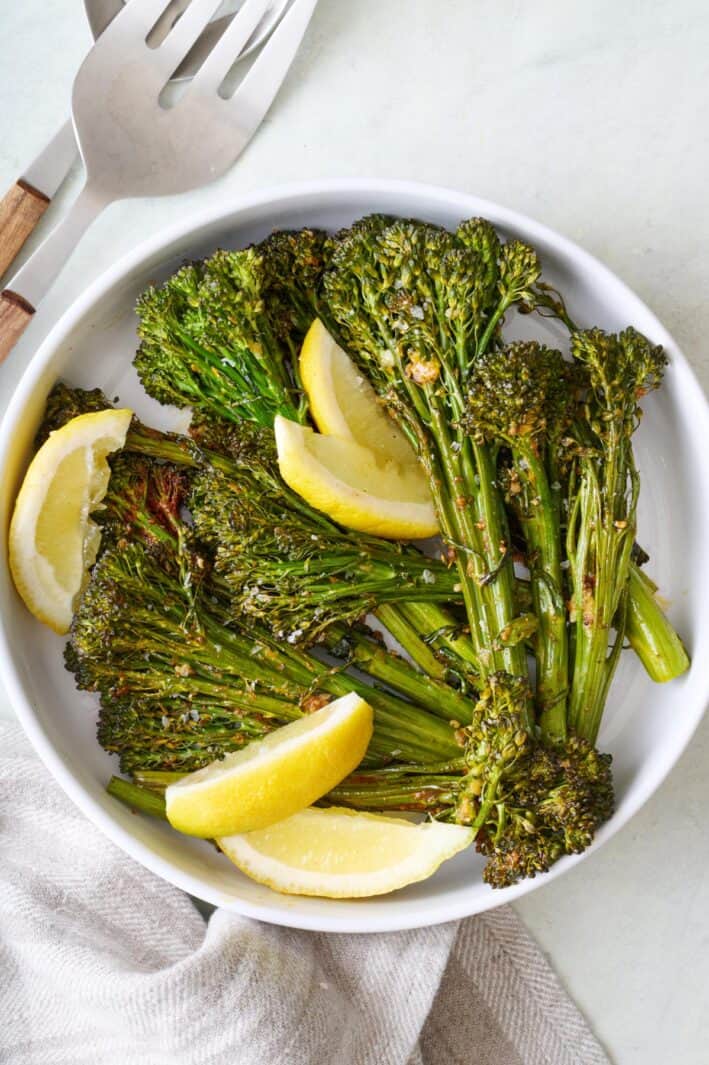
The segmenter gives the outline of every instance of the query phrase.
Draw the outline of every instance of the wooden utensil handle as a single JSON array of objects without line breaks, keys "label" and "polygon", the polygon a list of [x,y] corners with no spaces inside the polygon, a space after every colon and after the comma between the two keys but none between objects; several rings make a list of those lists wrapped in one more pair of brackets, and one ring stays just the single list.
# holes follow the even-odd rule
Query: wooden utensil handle
[{"label": "wooden utensil handle", "polygon": [[22,297],[6,288],[0,295],[0,363],[5,359],[29,323],[34,313],[34,307]]},{"label": "wooden utensil handle", "polygon": [[23,180],[19,180],[8,192],[0,203],[0,277],[6,271],[34,229],[50,203],[49,198]]},{"label": "wooden utensil handle", "polygon": [[12,288],[7,288],[0,293],[0,363],[6,357],[27,326],[35,310],[55,280],[83,234],[96,216],[110,200],[103,191],[86,184],[62,219],[47,237],[13,276],[11,282]]}]

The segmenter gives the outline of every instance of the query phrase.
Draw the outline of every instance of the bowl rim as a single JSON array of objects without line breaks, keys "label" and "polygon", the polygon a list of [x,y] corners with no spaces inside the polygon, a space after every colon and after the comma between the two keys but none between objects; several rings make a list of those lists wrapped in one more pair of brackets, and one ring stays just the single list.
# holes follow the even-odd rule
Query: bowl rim
[{"label": "bowl rim", "polygon": [[[461,217],[479,215],[491,218],[495,225],[523,232],[530,242],[550,245],[587,277],[611,286],[633,309],[634,319],[642,319],[642,329],[672,352],[673,378],[677,392],[690,399],[698,417],[693,437],[709,437],[709,403],[690,364],[671,335],[645,303],[610,268],[573,241],[520,212],[474,195],[443,186],[405,180],[347,178],[313,180],[275,185],[246,195],[226,195],[210,207],[189,212],[184,218],[146,238],[108,267],[68,306],[47,333],[26,366],[12,394],[0,426],[0,478],[5,467],[14,430],[37,383],[49,362],[83,317],[113,288],[146,260],[220,222],[236,224],[241,213],[264,207],[302,209],[349,196],[418,198],[431,206],[459,209]],[[681,756],[703,716],[709,697],[709,673],[684,719],[672,750],[656,759],[654,771],[636,784],[633,799],[600,828],[592,846],[581,855],[565,856],[542,877],[494,892],[472,908],[441,899],[375,918],[363,906],[361,918],[349,919],[334,912],[332,918],[296,912],[293,896],[284,896],[282,905],[265,906],[225,897],[195,876],[178,869],[120,825],[74,776],[48,737],[25,692],[12,655],[5,612],[0,609],[0,677],[18,719],[39,756],[71,800],[107,836],[128,855],[165,880],[192,895],[246,916],[283,926],[328,932],[372,932],[411,929],[458,919],[505,904],[556,879],[612,838],[641,808],[662,783]],[[703,522],[709,529],[709,491],[701,504]],[[700,627],[705,640],[709,639],[709,608]]]}]

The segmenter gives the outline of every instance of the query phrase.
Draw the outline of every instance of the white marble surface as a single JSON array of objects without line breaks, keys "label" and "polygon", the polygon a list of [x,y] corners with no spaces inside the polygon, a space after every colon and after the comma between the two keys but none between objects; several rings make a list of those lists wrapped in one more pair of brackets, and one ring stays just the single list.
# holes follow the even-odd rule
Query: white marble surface
[{"label": "white marble surface", "polygon": [[[0,371],[1,408],[30,352],[55,318],[100,270],[160,226],[220,195],[306,177],[343,176],[405,177],[455,186],[521,209],[585,245],[630,283],[670,327],[707,387],[709,380],[709,213],[706,206],[709,163],[709,13],[703,1],[591,0],[583,4],[551,0],[321,0],[306,43],[262,130],[232,173],[210,188],[175,199],[115,205],[98,221],[70,262],[17,352]],[[709,798],[709,719],[669,779],[631,824],[582,866],[519,902],[520,911],[616,1062],[622,1065],[702,1065],[709,1060],[707,992],[709,985],[709,838],[705,820]],[[0,188],[14,179],[65,115],[72,75],[89,41],[79,0],[6,0],[0,7]],[[51,209],[58,213],[79,184],[76,170]]]}]

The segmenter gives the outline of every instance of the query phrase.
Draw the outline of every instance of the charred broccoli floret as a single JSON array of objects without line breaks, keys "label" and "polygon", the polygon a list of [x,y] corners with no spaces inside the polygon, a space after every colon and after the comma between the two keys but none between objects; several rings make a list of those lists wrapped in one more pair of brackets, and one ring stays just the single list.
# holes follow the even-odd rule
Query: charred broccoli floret
[{"label": "charred broccoli floret", "polygon": [[83,414],[101,411],[113,406],[100,389],[85,390],[73,388],[61,381],[54,385],[47,399],[43,418],[35,439],[35,447],[39,448],[46,440],[50,433],[60,428],[73,418]]},{"label": "charred broccoli floret", "polygon": [[127,451],[121,451],[111,460],[111,475],[107,492],[98,510],[93,515],[102,532],[102,545],[104,549],[112,544],[120,544],[130,539],[139,538],[157,548],[162,544],[173,550],[176,537],[181,535],[183,527],[180,511],[187,493],[188,483],[184,470],[166,463],[157,463],[143,456]]},{"label": "charred broccoli floret", "polygon": [[148,289],[138,302],[140,347],[134,361],[145,391],[161,401],[230,420],[246,419],[270,426],[276,413],[301,421],[307,411],[299,388],[297,354],[302,338],[316,313],[316,291],[323,265],[325,235],[308,229],[290,233],[276,233],[259,244],[240,251],[219,251],[206,261],[186,265],[161,286]]},{"label": "charred broccoli floret", "polygon": [[457,763],[421,770],[411,766],[357,772],[334,791],[331,798],[339,803],[367,809],[385,801],[389,808],[417,810],[473,826],[477,849],[488,859],[483,876],[494,887],[503,887],[545,871],[564,854],[578,853],[589,847],[599,826],[612,815],[614,799],[609,755],[599,753],[586,741],[573,736],[561,744],[546,743],[529,730],[526,711],[527,693],[524,680],[494,673],[475,707],[472,723],[460,732],[465,751],[463,766]]},{"label": "charred broccoli floret", "polygon": [[[121,754],[123,770],[139,768],[142,757],[153,768],[160,758],[148,736],[177,727],[182,740],[186,729],[195,751],[200,743],[199,721],[229,730],[232,746],[218,746],[215,732],[205,729],[204,744],[210,760],[243,743],[248,735],[261,734],[301,715],[316,700],[321,704],[352,689],[363,693],[375,710],[375,733],[369,752],[374,761],[395,756],[425,761],[433,757],[454,757],[460,752],[451,727],[423,709],[335,671],[313,657],[275,641],[265,629],[237,627],[227,619],[213,582],[202,585],[206,563],[202,555],[185,545],[185,558],[169,563],[166,555],[143,543],[133,542],[107,549],[97,563],[74,617],[66,662],[80,688],[101,694],[99,738],[107,749]],[[195,761],[183,761],[178,768],[195,769]],[[165,768],[177,767],[171,754]]]},{"label": "charred broccoli floret", "polygon": [[447,602],[457,599],[455,571],[409,547],[352,533],[326,521],[315,521],[301,511],[288,506],[288,496],[265,492],[249,476],[229,477],[218,471],[204,470],[195,477],[189,503],[200,538],[215,547],[217,570],[225,577],[233,593],[235,610],[263,619],[279,637],[314,640],[327,631],[334,621],[356,621],[388,601]]},{"label": "charred broccoli floret", "polygon": [[502,498],[495,484],[494,460],[488,449],[469,438],[461,425],[472,366],[490,341],[506,309],[538,276],[538,264],[532,250],[518,244],[504,246],[493,269],[491,251],[485,256],[477,251],[471,231],[463,238],[422,222],[397,221],[386,227],[354,232],[336,245],[324,278],[324,302],[347,349],[374,386],[415,447],[428,477],[444,541],[457,563],[473,643],[487,673],[502,670],[524,677],[527,668],[523,646],[507,644],[503,638],[517,619],[509,536]]}]

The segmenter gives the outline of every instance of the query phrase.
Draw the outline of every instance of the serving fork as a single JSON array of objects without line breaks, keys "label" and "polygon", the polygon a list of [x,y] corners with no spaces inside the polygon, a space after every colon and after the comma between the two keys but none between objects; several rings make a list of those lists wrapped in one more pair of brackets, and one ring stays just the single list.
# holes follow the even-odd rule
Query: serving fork
[{"label": "serving fork", "polygon": [[[0,200],[0,277],[6,273],[26,242],[41,222],[55,194],[67,176],[78,155],[78,150],[72,120],[69,116]],[[172,82],[191,78],[232,20],[234,12],[214,18],[209,22],[174,74]],[[271,0],[266,13],[252,36],[239,54],[238,61],[242,61],[263,44],[278,23],[289,4],[289,0]],[[97,39],[124,6],[124,0],[83,0],[93,37]],[[171,0],[146,40],[151,46],[160,42],[189,5],[190,0]]]},{"label": "serving fork", "polygon": [[81,236],[106,205],[124,198],[174,194],[203,185],[222,175],[239,156],[265,116],[293,60],[318,0],[295,0],[234,93],[228,99],[220,92],[228,73],[266,11],[270,0],[246,0],[173,107],[164,106],[160,94],[219,6],[221,0],[194,0],[157,48],[151,48],[145,40],[170,0],[131,0],[96,41],[79,70],[72,90],[72,116],[86,174],[85,184],[65,217],[11,280],[0,296],[0,362],[9,353]]}]

